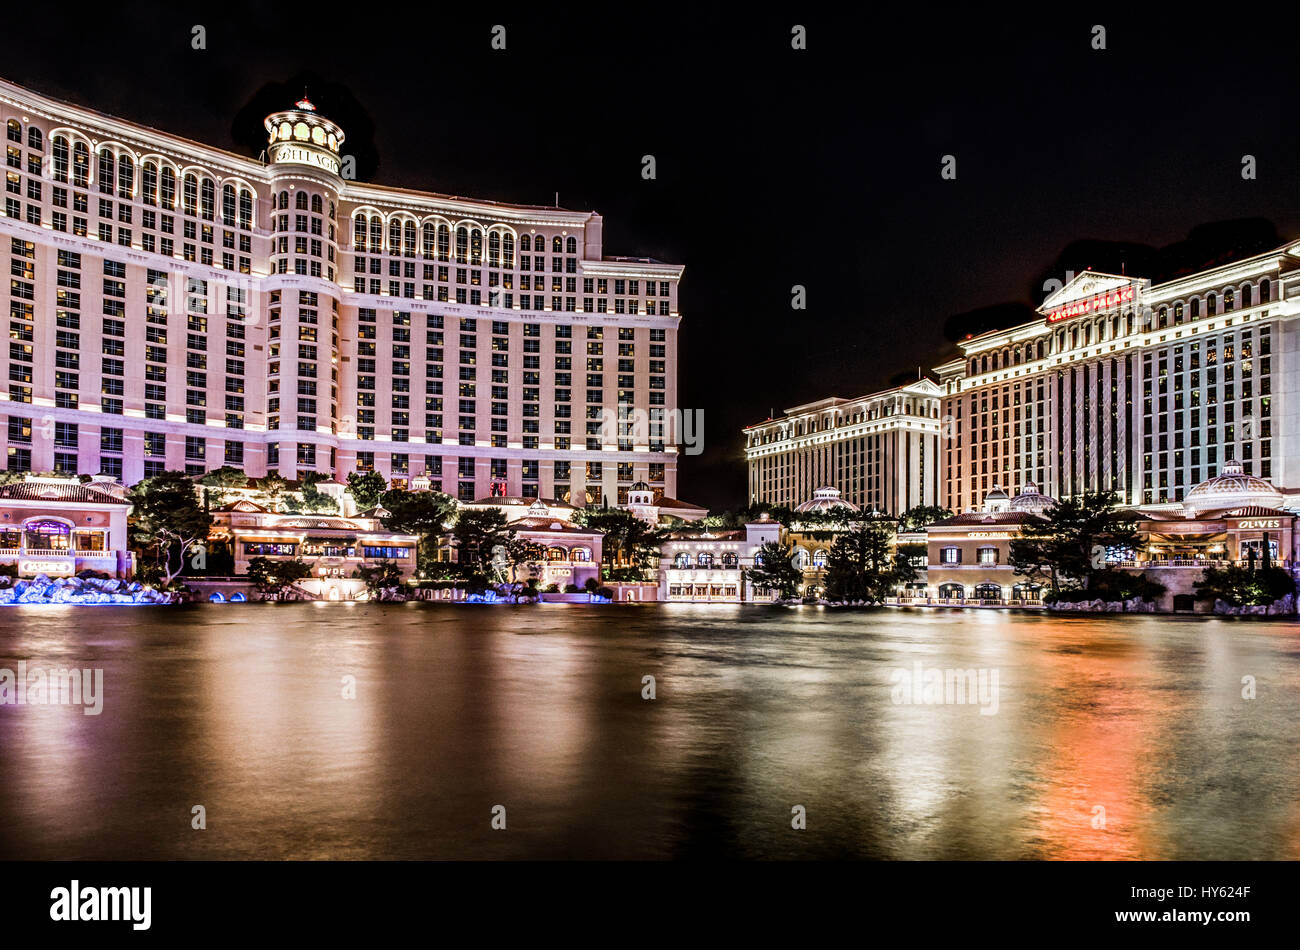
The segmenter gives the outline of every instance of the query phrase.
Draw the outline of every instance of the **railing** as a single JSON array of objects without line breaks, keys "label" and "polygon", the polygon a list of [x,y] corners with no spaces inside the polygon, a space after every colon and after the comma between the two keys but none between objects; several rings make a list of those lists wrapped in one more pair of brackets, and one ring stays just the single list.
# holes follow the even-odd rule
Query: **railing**
[{"label": "railing", "polygon": [[1040,597],[1018,597],[1004,598],[955,596],[951,597],[933,597],[921,595],[919,596],[898,596],[887,599],[886,603],[899,606],[923,605],[928,606],[961,607],[971,606],[990,607],[1040,607],[1044,605]]}]

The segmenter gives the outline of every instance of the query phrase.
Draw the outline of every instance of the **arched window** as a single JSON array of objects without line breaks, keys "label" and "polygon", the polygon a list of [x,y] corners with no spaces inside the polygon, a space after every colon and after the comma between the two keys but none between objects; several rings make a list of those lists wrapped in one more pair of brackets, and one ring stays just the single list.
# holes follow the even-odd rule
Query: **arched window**
[{"label": "arched window", "polygon": [[548,561],[557,562],[568,560],[568,552],[562,547],[556,546],[548,549],[547,554]]},{"label": "arched window", "polygon": [[468,247],[468,229],[462,226],[457,228],[456,235],[456,262],[462,264],[467,263]]},{"label": "arched window", "polygon": [[329,204],[329,217],[332,221],[336,219],[336,212],[335,203],[331,201]]},{"label": "arched window", "polygon": [[62,136],[58,136],[53,141],[52,155],[53,159],[53,173],[55,180],[66,183],[68,181],[69,153],[68,140]]},{"label": "arched window", "polygon": [[142,165],[141,174],[141,196],[143,203],[150,205],[156,205],[157,201],[158,169],[156,164],[152,162],[146,162]]},{"label": "arched window", "polygon": [[1235,292],[1233,288],[1227,288],[1224,292],[1223,297],[1224,313],[1232,312],[1235,308]]},{"label": "arched window", "polygon": [[251,229],[252,225],[253,211],[253,193],[247,189],[241,189],[239,203],[239,227],[242,229]]},{"label": "arched window", "polygon": [[570,559],[575,562],[579,562],[586,563],[591,561],[592,554],[589,548],[582,546],[578,546],[571,549],[570,554]]},{"label": "arched window", "polygon": [[494,231],[489,234],[488,249],[488,264],[492,267],[500,267],[500,234]]},{"label": "arched window", "polygon": [[820,570],[825,568],[828,556],[828,552],[824,549],[818,549],[813,555],[813,565],[815,569]]},{"label": "arched window", "polygon": [[354,220],[354,249],[359,252],[364,252],[366,248],[368,228],[367,224],[368,220],[366,215],[360,213]]},{"label": "arched window", "polygon": [[691,557],[689,553],[685,552],[679,552],[674,559],[673,566],[677,569],[689,569],[691,565]]},{"label": "arched window", "polygon": [[389,224],[388,234],[389,240],[388,251],[393,254],[401,254],[401,222],[396,220],[391,220]]},{"label": "arched window", "polygon": [[133,198],[135,175],[134,161],[127,155],[123,154],[118,156],[117,171],[117,191],[118,197],[128,199]]},{"label": "arched window", "polygon": [[301,190],[296,193],[295,204],[296,210],[307,210],[309,197],[307,192]]},{"label": "arched window", "polygon": [[503,266],[506,268],[513,268],[515,256],[514,241],[513,235],[507,232],[503,236],[502,246]]},{"label": "arched window", "polygon": [[379,216],[377,215],[370,219],[370,253],[380,253],[382,250],[382,242],[383,234],[382,223]]},{"label": "arched window", "polygon": [[41,130],[33,126],[29,128],[28,135],[28,145],[30,149],[43,150],[43,138]]},{"label": "arched window", "polygon": [[197,213],[198,187],[198,181],[196,175],[190,174],[185,176],[183,181],[182,204],[184,213],[194,217]]},{"label": "arched window", "polygon": [[207,178],[203,178],[201,185],[201,212],[204,219],[211,221],[215,219],[215,182]]},{"label": "arched window", "polygon": [[471,230],[470,235],[470,261],[471,265],[481,265],[483,252],[483,233],[481,229],[476,228]]},{"label": "arched window", "polygon": [[1245,309],[1253,305],[1253,287],[1249,283],[1242,286],[1241,301],[1242,305]]},{"label": "arched window", "polygon": [[21,144],[23,140],[22,135],[21,123],[16,119],[11,118],[7,122],[7,134],[8,140]]},{"label": "arched window", "polygon": [[1265,303],[1270,302],[1271,292],[1271,283],[1269,279],[1263,279],[1260,283],[1260,302]]},{"label": "arched window", "polygon": [[449,262],[450,248],[450,230],[447,224],[441,224],[438,229],[438,260],[442,262]]},{"label": "arched window", "polygon": [[520,239],[520,251],[531,251],[531,240],[529,235],[523,235]]},{"label": "arched window", "polygon": [[236,213],[237,207],[236,192],[234,186],[229,184],[224,184],[222,190],[222,220],[224,225],[228,227],[234,227],[236,223]]},{"label": "arched window", "polygon": [[408,220],[404,226],[404,254],[408,257],[413,257],[416,255],[417,233],[416,223]]},{"label": "arched window", "polygon": [[698,568],[712,568],[714,559],[712,553],[708,552],[701,552],[697,557],[696,561]]},{"label": "arched window", "polygon": [[552,252],[556,254],[561,254],[563,249],[562,238],[558,235],[553,237],[552,244]]},{"label": "arched window", "polygon": [[176,175],[172,168],[164,165],[161,172],[160,185],[160,205],[166,209],[174,209],[176,201]]},{"label": "arched window", "polygon": [[319,214],[323,213],[323,202],[321,196],[318,194],[313,194],[311,198],[311,209],[313,213]]},{"label": "arched window", "polygon": [[1208,316],[1213,316],[1217,314],[1218,310],[1218,302],[1216,294],[1212,293],[1206,295],[1206,312]]},{"label": "arched window", "polygon": [[436,230],[434,224],[427,222],[422,225],[422,257],[427,260],[432,260],[434,256],[436,243]]},{"label": "arched window", "polygon": [[1189,302],[1190,316],[1192,319],[1196,319],[1200,317],[1201,313],[1200,298],[1192,298]]},{"label": "arched window", "polygon": [[107,149],[101,149],[98,155],[98,180],[100,192],[112,195],[114,191],[114,182],[115,166],[113,154]]},{"label": "arched window", "polygon": [[577,254],[577,245],[576,238],[572,236],[567,238],[566,247],[567,254]]},{"label": "arched window", "polygon": [[725,569],[736,569],[738,562],[737,555],[733,552],[727,552],[722,555],[721,560],[722,567]]}]

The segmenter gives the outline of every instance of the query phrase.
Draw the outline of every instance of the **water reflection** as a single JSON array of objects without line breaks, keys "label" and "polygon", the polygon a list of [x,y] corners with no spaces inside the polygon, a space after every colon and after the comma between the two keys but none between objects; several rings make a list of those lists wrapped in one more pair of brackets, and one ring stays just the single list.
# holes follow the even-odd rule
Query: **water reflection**
[{"label": "water reflection", "polygon": [[[1294,738],[1300,715],[1300,643],[1294,624],[1151,618],[1085,619],[955,611],[854,613],[682,606],[617,609],[398,605],[203,605],[177,611],[14,608],[0,618],[0,665],[89,666],[105,669],[105,712],[90,718],[73,708],[1,706],[0,858],[405,858],[620,857],[1124,859],[1159,858],[1293,858],[1300,855],[1300,806]],[[979,704],[895,704],[891,673],[914,670],[997,672],[996,715],[981,714]],[[507,831],[491,830],[492,806],[506,808]],[[191,808],[206,808],[208,829],[191,829]],[[793,807],[806,808],[807,830],[791,829]],[[1242,698],[1242,677],[1255,677],[1256,699]],[[655,677],[656,699],[641,698],[645,676]]]}]

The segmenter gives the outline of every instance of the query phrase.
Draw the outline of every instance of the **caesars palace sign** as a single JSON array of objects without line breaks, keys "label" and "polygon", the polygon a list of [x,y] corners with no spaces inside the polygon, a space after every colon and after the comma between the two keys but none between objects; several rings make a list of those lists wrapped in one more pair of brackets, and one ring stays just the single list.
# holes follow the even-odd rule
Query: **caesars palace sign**
[{"label": "caesars palace sign", "polygon": [[1124,304],[1133,302],[1135,298],[1135,288],[1131,285],[1071,302],[1048,311],[1045,318],[1049,324],[1089,314],[1111,310]]},{"label": "caesars palace sign", "polygon": [[271,148],[272,163],[290,163],[307,165],[325,170],[335,175],[339,174],[340,166],[339,160],[334,156],[326,152],[292,143],[284,143]]}]

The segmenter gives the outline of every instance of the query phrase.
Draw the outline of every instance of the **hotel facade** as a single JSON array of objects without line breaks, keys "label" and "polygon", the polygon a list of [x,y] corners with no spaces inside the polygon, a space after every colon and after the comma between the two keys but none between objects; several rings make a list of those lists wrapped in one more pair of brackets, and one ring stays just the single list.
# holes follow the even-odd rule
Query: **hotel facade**
[{"label": "hotel facade", "polygon": [[6,132],[6,190],[0,216],[0,258],[8,273],[9,348],[0,355],[3,449],[9,470],[108,475],[128,484],[168,469],[198,474],[229,464],[255,477],[376,470],[399,486],[418,476],[462,501],[491,496],[549,497],[576,504],[624,501],[630,485],[645,480],[659,496],[677,494],[677,453],[666,421],[675,416],[679,265],[604,255],[603,218],[592,212],[500,203],[392,188],[352,180],[345,133],[306,100],[266,118],[266,161],[250,159],[55,100],[0,80],[0,118]]},{"label": "hotel facade", "polygon": [[836,397],[788,410],[785,416],[744,429],[750,500],[792,506],[830,485],[856,504],[898,515],[912,505],[938,503],[959,513],[976,510],[993,490],[1017,497],[1027,485],[1057,499],[1113,490],[1121,505],[1177,511],[1189,490],[1238,462],[1244,474],[1274,483],[1289,505],[1300,501],[1300,246],[1292,245],[1155,285],[1145,279],[1085,271],[1046,298],[1032,323],[963,340],[960,356],[936,368],[937,388],[927,381],[851,402]]},{"label": "hotel facade", "polygon": [[1054,497],[1076,497],[1086,492],[1114,491],[1123,505],[1176,507],[1193,487],[1221,473],[1226,463],[1239,462],[1244,473],[1274,483],[1286,498],[1300,490],[1300,244],[1152,286],[1148,280],[1090,272],[1080,274],[1043,302],[1039,321],[963,341],[961,357],[936,368],[943,394],[943,502],[957,512],[979,505],[987,492],[999,488],[1014,497],[1028,483]]},{"label": "hotel facade", "polygon": [[896,515],[918,505],[936,505],[942,478],[940,450],[942,390],[931,381],[923,378],[914,383],[855,399],[833,397],[787,409],[782,417],[763,421],[744,430],[750,502],[762,502],[794,508],[828,485],[839,489],[838,496],[856,507]]}]

